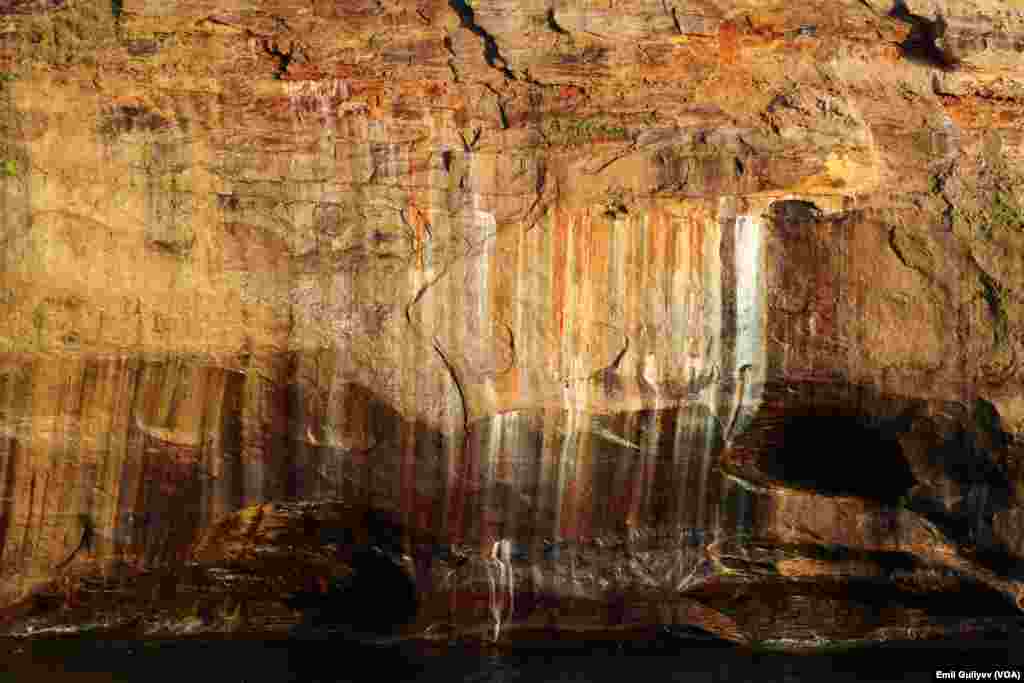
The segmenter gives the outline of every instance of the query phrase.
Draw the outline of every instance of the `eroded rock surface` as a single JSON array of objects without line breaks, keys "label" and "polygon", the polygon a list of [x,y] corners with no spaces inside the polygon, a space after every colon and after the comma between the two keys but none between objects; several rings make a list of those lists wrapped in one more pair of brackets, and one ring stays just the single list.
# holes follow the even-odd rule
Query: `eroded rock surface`
[{"label": "eroded rock surface", "polygon": [[[733,642],[795,647],[833,641],[893,639],[1015,625],[1024,606],[1022,506],[1024,214],[1021,210],[1024,8],[1013,2],[834,0],[799,3],[734,0],[377,0],[369,1],[0,1],[0,597],[9,631],[104,622],[147,633],[276,632],[299,622],[283,600],[325,582],[359,582],[353,552],[380,553],[416,585],[416,617],[395,619],[402,637],[468,636],[508,643],[540,633],[613,633],[693,626]],[[387,544],[365,529],[368,510],[391,521]]]}]

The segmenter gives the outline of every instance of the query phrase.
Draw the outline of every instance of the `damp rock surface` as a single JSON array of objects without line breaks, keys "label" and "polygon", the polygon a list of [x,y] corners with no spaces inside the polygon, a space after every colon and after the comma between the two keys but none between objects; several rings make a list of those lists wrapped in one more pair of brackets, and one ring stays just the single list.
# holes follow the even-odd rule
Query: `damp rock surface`
[{"label": "damp rock surface", "polygon": [[848,1],[558,2],[412,0],[212,3],[205,0],[0,0],[0,618],[7,633],[284,634],[310,623],[373,638],[516,644],[590,638],[714,639],[747,647],[811,648],[1012,629],[1024,607],[1024,374],[1024,237],[1022,137],[1024,14],[1013,3]]}]

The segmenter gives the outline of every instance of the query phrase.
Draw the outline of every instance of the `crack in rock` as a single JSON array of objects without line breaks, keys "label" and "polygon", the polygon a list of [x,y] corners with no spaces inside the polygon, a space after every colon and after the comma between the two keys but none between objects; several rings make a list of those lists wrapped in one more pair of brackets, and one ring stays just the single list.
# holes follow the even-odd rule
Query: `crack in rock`
[{"label": "crack in rock", "polygon": [[501,55],[494,37],[476,22],[474,11],[465,0],[448,0],[449,7],[459,16],[462,27],[469,30],[480,38],[484,45],[484,57],[489,66],[502,72],[505,77],[510,80],[518,80],[509,67],[507,61]]}]

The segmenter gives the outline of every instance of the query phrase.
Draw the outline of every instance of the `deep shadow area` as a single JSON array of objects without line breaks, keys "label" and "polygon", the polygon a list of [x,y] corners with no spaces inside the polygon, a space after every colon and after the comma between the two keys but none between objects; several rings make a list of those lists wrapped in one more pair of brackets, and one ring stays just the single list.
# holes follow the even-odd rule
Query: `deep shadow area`
[{"label": "deep shadow area", "polygon": [[951,513],[937,500],[926,498],[914,498],[907,503],[907,508],[924,517],[938,528],[945,536],[959,544],[963,555],[1002,577],[1018,580],[1024,580],[1024,564],[1009,547],[995,536],[992,527],[992,515],[989,508],[978,508],[971,513],[973,496],[969,494],[966,500],[956,505]]},{"label": "deep shadow area", "polygon": [[942,469],[947,477],[968,490],[984,489],[984,496],[980,491],[973,494],[974,500],[965,501],[965,512],[990,517],[992,513],[1007,509],[1010,503],[1010,484],[1004,467],[1000,466],[995,456],[1007,447],[1009,438],[1002,428],[1000,417],[992,404],[981,400],[975,402],[972,418],[975,424],[961,426],[940,445],[927,453],[930,463]]},{"label": "deep shadow area", "polygon": [[900,45],[904,57],[913,62],[949,70],[957,65],[956,60],[937,46],[936,41],[944,36],[947,29],[946,23],[941,15],[934,21],[910,12],[905,0],[898,0],[890,13],[892,17],[910,25],[911,30],[908,36]]},{"label": "deep shadow area", "polygon": [[1009,598],[991,587],[950,570],[936,568],[906,576],[816,576],[811,580],[789,577],[763,577],[756,583],[735,582],[731,585],[711,585],[689,592],[690,596],[708,607],[740,622],[754,639],[772,639],[802,633],[815,632],[837,640],[865,638],[878,629],[908,628],[919,632],[924,624],[947,630],[960,631],[967,625],[975,628],[986,625],[1007,627],[1020,621],[1020,614]]},{"label": "deep shadow area", "polygon": [[923,563],[911,553],[899,551],[871,551],[838,544],[786,544],[777,546],[779,550],[796,554],[816,560],[828,562],[870,562],[876,564],[884,571],[889,574],[900,572],[912,572],[922,567]]},{"label": "deep shadow area", "polygon": [[812,202],[801,200],[781,200],[772,203],[770,208],[772,223],[777,226],[787,226],[799,224],[814,223],[820,221],[823,215],[821,210]]},{"label": "deep shadow area", "polygon": [[916,482],[896,438],[898,431],[869,425],[854,417],[796,415],[785,419],[779,448],[765,451],[759,465],[765,473],[790,485],[811,490],[824,495],[853,495],[894,505]]},{"label": "deep shadow area", "polygon": [[960,487],[960,499],[949,508],[940,501],[922,496],[913,497],[907,504],[908,508],[924,516],[950,538],[963,546],[965,553],[986,567],[1006,577],[1024,578],[1024,565],[996,536],[993,527],[994,515],[1012,507],[1014,502],[1010,479],[1005,465],[1011,440],[1003,428],[1001,417],[993,404],[980,399],[974,402],[969,421],[952,432],[948,437],[927,452],[928,462]]},{"label": "deep shadow area", "polygon": [[653,681],[790,683],[797,681],[851,682],[908,680],[934,681],[934,671],[1020,667],[1023,657],[1019,627],[1011,626],[935,641],[901,642],[799,655],[761,649],[694,646],[661,650],[620,648],[613,640],[590,644],[594,647],[554,652],[547,648],[501,652],[460,648],[428,650],[402,646],[355,646],[333,642],[297,643],[237,640],[117,641],[70,638],[26,642],[0,641],[0,683],[31,681],[90,683],[159,683],[184,680],[259,683],[338,683],[350,681],[396,682],[499,683],[518,681],[533,683],[613,683],[640,678]]},{"label": "deep shadow area", "polygon": [[[290,595],[284,601],[290,608],[303,610],[303,621],[292,633],[297,637],[315,635],[321,629],[336,629],[354,638],[389,635],[415,618],[420,603],[413,577],[408,574],[401,563],[403,529],[388,513],[372,509],[365,512],[361,529],[320,529],[320,536],[323,541],[337,545],[339,558],[344,560],[354,573],[343,580],[315,581],[312,589]],[[366,540],[362,544],[353,542],[360,537]]]},{"label": "deep shadow area", "polygon": [[996,617],[1014,618],[1019,614],[1008,598],[985,585],[960,576],[947,590],[935,591],[920,591],[904,589],[886,579],[857,579],[850,581],[843,592],[846,599],[880,615],[882,610],[896,608],[911,610],[919,610],[936,619],[958,621],[965,618]]}]

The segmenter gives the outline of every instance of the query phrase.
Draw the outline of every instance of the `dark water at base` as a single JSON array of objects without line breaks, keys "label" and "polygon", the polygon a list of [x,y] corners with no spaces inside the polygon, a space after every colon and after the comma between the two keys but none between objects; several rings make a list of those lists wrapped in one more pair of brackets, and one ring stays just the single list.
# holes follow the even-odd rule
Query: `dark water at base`
[{"label": "dark water at base", "polygon": [[[681,648],[671,653],[618,653],[606,651],[538,651],[492,654],[454,649],[431,653],[404,647],[372,647],[330,643],[295,643],[283,641],[108,641],[81,639],[49,640],[0,642],[0,683],[54,682],[99,683],[221,682],[230,683],[396,682],[549,683],[679,681],[689,683],[720,681],[782,682],[801,681],[935,681],[937,670],[954,671],[954,680],[969,680],[958,675],[960,671],[994,672],[1007,670],[1024,673],[1024,641],[914,643],[891,647],[875,647],[833,654],[792,655],[724,649]],[[993,677],[987,680],[1021,680]]]}]

